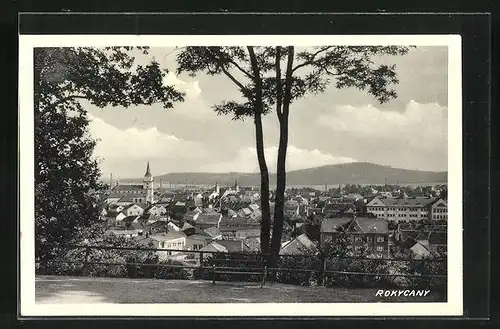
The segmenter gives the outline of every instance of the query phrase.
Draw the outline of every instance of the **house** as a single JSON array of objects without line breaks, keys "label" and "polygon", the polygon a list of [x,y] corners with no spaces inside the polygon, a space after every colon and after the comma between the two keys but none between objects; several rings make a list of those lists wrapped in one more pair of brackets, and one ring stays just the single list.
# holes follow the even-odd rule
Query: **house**
[{"label": "house", "polygon": [[315,243],[310,240],[306,234],[301,234],[294,239],[283,244],[279,253],[281,255],[308,255],[315,254],[319,252],[319,248]]},{"label": "house", "polygon": [[121,212],[127,216],[139,216],[143,214],[144,213],[144,209],[138,205],[136,204],[129,204],[129,205],[124,207],[124,208]]},{"label": "house", "polygon": [[220,239],[222,239],[222,236],[220,230],[216,227],[210,227],[205,229],[204,230],[205,234],[207,234],[210,238],[215,240]]},{"label": "house", "polygon": [[203,229],[214,226],[218,227],[220,222],[222,218],[222,214],[218,213],[213,213],[207,214],[203,213],[198,215],[195,221],[195,226],[199,228]]},{"label": "house", "polygon": [[150,214],[160,216],[166,214],[168,210],[168,205],[163,203],[156,203],[147,208],[145,212]]},{"label": "house", "polygon": [[254,212],[260,209],[260,206],[254,203],[251,204],[247,207],[253,212]]},{"label": "house", "polygon": [[238,211],[238,215],[242,217],[247,217],[251,215],[252,212],[253,211],[248,208],[243,208]]},{"label": "house", "polygon": [[256,210],[252,212],[249,217],[250,219],[256,222],[259,222],[262,217],[262,214],[260,210]]},{"label": "house", "polygon": [[181,230],[177,225],[172,222],[168,222],[167,225],[168,230],[171,231],[179,231]]},{"label": "house", "polygon": [[168,233],[156,234],[148,236],[153,240],[156,241],[155,246],[156,244],[158,249],[168,249],[181,250],[186,247],[186,235],[181,231],[169,231]]},{"label": "house", "polygon": [[130,196],[122,196],[119,200],[115,202],[116,205],[125,206],[127,206],[134,203],[134,199]]},{"label": "house", "polygon": [[260,241],[260,237],[249,237],[244,240],[244,243],[249,246],[251,252],[260,252],[261,250]]},{"label": "house", "polygon": [[236,253],[247,252],[251,252],[251,250],[249,246],[242,240],[238,241],[232,240],[218,240],[214,243],[216,243],[222,246],[226,249],[228,253]]},{"label": "house", "polygon": [[300,205],[307,206],[309,203],[308,199],[307,199],[302,196],[298,195],[298,196],[293,197],[292,200],[297,202],[299,206]]},{"label": "house", "polygon": [[199,193],[200,194],[195,195],[194,198],[194,203],[196,207],[203,207],[204,202],[203,201],[203,195]]},{"label": "house", "polygon": [[139,217],[140,216],[133,215],[135,216],[128,216],[122,219],[121,221],[117,222],[117,225],[120,226],[127,227],[125,226],[130,226],[131,223]]},{"label": "house", "polygon": [[227,216],[231,218],[233,217],[237,217],[238,216],[237,212],[232,209],[228,209],[227,212]]},{"label": "house", "polygon": [[142,220],[148,223],[153,223],[157,221],[161,220],[161,217],[156,215],[145,213],[144,213],[140,216],[140,220]]},{"label": "house", "polygon": [[340,243],[339,237],[345,237],[346,246],[350,254],[358,254],[365,253],[380,256],[389,256],[389,235],[388,222],[381,218],[361,217],[353,217],[327,218],[323,220],[320,230],[320,241],[321,245],[325,246],[329,245],[333,246]]},{"label": "house", "polygon": [[210,238],[206,235],[192,234],[194,235],[187,236],[185,240],[185,249],[188,250],[200,250],[204,247],[208,245],[209,243]]},{"label": "house", "polygon": [[227,253],[229,252],[228,249],[221,245],[217,242],[214,241],[209,244],[201,249],[199,250],[202,252],[212,252]]},{"label": "house", "polygon": [[429,217],[434,221],[440,220],[443,221],[447,221],[447,203],[444,199],[440,198],[439,197],[436,201],[431,204]]},{"label": "house", "polygon": [[200,212],[196,211],[196,209],[191,211],[190,211],[184,214],[183,218],[185,222],[193,222],[197,219],[201,212],[201,209]]},{"label": "house", "polygon": [[428,246],[426,246],[419,242],[415,243],[410,249],[412,251],[414,260],[415,259],[423,259],[428,258],[431,254],[432,253],[428,250]]},{"label": "house", "polygon": [[284,207],[284,212],[285,216],[291,217],[296,216],[300,216],[299,207],[300,209],[298,202],[294,201],[286,201]]},{"label": "house", "polygon": [[116,225],[120,225],[119,224],[123,219],[127,217],[123,212],[121,212],[117,214],[116,215],[114,218],[114,222]]},{"label": "house", "polygon": [[237,228],[235,232],[235,238],[239,240],[242,239],[244,240],[248,238],[255,237],[260,237],[260,225],[247,224],[246,226]]},{"label": "house", "polygon": [[429,239],[429,249],[432,253],[437,254],[446,253],[447,251],[447,232],[443,232],[433,231],[434,232],[430,232]]},{"label": "house", "polygon": [[157,221],[155,222],[146,224],[143,231],[153,235],[154,234],[164,233],[168,231],[168,222],[162,221]]}]

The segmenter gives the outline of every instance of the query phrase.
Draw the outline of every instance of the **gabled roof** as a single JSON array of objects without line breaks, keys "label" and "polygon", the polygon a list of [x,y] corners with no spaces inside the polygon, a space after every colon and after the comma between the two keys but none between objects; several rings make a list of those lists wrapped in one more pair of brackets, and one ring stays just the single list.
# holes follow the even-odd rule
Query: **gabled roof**
[{"label": "gabled roof", "polygon": [[291,241],[283,245],[280,251],[279,255],[291,255],[306,254],[306,253],[318,251],[317,245],[309,239],[306,234],[302,234],[297,237]]},{"label": "gabled roof", "polygon": [[222,214],[218,213],[208,214],[202,213],[201,215],[200,213],[196,219],[196,223],[209,224],[217,224],[222,217]]},{"label": "gabled roof", "polygon": [[394,206],[420,207],[424,207],[429,205],[433,203],[438,200],[435,198],[429,198],[417,197],[413,198],[376,198],[367,205],[369,206],[376,202],[375,199],[387,206],[393,207]]},{"label": "gabled roof", "polygon": [[131,223],[139,217],[140,216],[128,216],[124,218],[123,217],[122,222],[127,223]]},{"label": "gabled roof", "polygon": [[242,241],[228,240],[218,240],[217,243],[224,247],[225,247],[228,252],[236,252],[249,251],[250,249],[248,245]]},{"label": "gabled roof", "polygon": [[205,235],[198,234],[194,234],[186,237],[188,238],[186,239],[189,239],[197,241],[205,241],[210,238],[209,237]]},{"label": "gabled roof", "polygon": [[122,212],[128,210],[128,209],[133,207],[136,206],[142,209],[143,209],[142,207],[135,203],[125,206],[123,210],[122,211]]},{"label": "gabled roof", "polygon": [[199,250],[202,251],[207,251],[218,252],[222,252],[226,253],[229,251],[225,247],[216,242],[213,242],[209,244],[201,249]]},{"label": "gabled roof", "polygon": [[378,218],[366,218],[357,217],[352,220],[357,223],[361,229],[363,233],[389,233],[388,225],[388,221]]},{"label": "gabled roof", "polygon": [[160,241],[167,241],[180,238],[186,237],[186,233],[185,235],[182,231],[169,231],[168,233],[164,234],[159,234],[151,235],[150,237],[155,240]]},{"label": "gabled roof", "polygon": [[339,218],[325,218],[322,222],[320,231],[323,232],[327,233],[340,232],[346,229],[349,225],[353,219],[348,217],[341,217]]},{"label": "gabled roof", "polygon": [[121,185],[117,185],[114,187],[112,189],[113,192],[116,192],[132,190],[136,191],[143,190],[143,185],[135,184],[123,184]]},{"label": "gabled roof", "polygon": [[429,250],[423,245],[422,244],[417,242],[410,248],[415,255],[415,258],[420,258],[429,256],[430,254]]},{"label": "gabled roof", "polygon": [[213,238],[218,237],[216,236],[220,235],[220,230],[216,227],[210,227],[204,230],[204,232],[208,235]]}]

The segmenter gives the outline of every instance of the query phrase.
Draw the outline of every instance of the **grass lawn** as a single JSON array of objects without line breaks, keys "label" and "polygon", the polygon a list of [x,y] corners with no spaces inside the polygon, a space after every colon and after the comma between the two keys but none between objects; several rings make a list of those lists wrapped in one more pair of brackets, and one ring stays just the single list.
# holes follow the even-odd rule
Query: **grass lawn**
[{"label": "grass lawn", "polygon": [[132,279],[124,278],[107,278],[52,276],[36,276],[35,291],[36,303],[281,303],[293,303],[297,302],[306,303],[352,302],[356,303],[365,302],[418,302],[447,301],[441,296],[432,292],[425,297],[374,297],[378,289],[356,289],[313,287],[306,287],[291,285],[269,283],[261,289],[259,283],[227,282],[218,282],[213,286],[211,281],[187,280]]}]

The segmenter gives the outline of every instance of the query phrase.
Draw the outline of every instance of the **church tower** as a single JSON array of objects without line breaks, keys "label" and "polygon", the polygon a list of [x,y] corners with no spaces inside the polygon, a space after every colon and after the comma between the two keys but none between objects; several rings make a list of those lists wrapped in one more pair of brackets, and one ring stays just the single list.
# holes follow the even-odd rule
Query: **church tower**
[{"label": "church tower", "polygon": [[235,182],[235,187],[234,187],[236,192],[239,192],[240,188],[239,187],[238,181],[236,179]]},{"label": "church tower", "polygon": [[143,187],[146,191],[146,203],[151,205],[154,201],[154,189],[153,185],[154,179],[151,173],[149,161],[148,160],[146,172],[144,176],[143,183]]},{"label": "church tower", "polygon": [[220,187],[218,183],[219,182],[216,182],[214,192],[218,194],[220,193]]}]

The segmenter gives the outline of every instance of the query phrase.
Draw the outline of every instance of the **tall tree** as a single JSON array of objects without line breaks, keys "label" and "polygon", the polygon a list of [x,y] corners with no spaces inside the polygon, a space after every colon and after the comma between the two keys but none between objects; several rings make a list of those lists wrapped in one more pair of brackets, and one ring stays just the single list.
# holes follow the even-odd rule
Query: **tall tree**
[{"label": "tall tree", "polygon": [[[265,102],[276,105],[276,113],[278,118],[280,135],[279,139],[277,169],[277,187],[271,246],[271,266],[277,263],[283,230],[286,180],[286,157],[288,142],[288,122],[291,104],[296,100],[310,94],[317,94],[325,91],[328,85],[333,84],[338,89],[352,87],[362,90],[366,90],[381,103],[385,103],[398,96],[392,86],[398,82],[395,66],[375,64],[374,57],[389,55],[404,55],[409,51],[409,47],[391,46],[325,46],[306,49],[296,52],[294,46],[288,46],[285,59],[286,66],[284,79],[280,79],[281,74],[279,64],[275,68],[277,77],[269,77],[264,81],[265,91]],[[276,51],[276,60],[280,62],[281,58]]]},{"label": "tall tree", "polygon": [[[177,58],[179,66],[179,72],[186,71],[192,74],[203,71],[211,75],[225,74],[237,86],[244,98],[243,102],[228,101],[214,107],[219,114],[232,114],[234,119],[242,119],[249,116],[253,117],[256,125],[256,144],[261,173],[261,189],[267,189],[265,185],[268,181],[268,171],[265,165],[261,119],[263,115],[275,110],[279,124],[279,137],[277,163],[277,184],[272,235],[269,250],[273,255],[271,266],[276,263],[280,248],[283,230],[286,180],[286,156],[288,144],[288,127],[290,108],[293,102],[310,94],[323,93],[329,85],[333,84],[338,89],[351,87],[366,91],[382,103],[389,101],[397,96],[395,90],[391,88],[398,80],[394,65],[379,65],[373,58],[388,55],[404,55],[409,51],[409,47],[391,46],[326,46],[306,48],[296,51],[295,46],[257,47],[249,46],[246,51],[241,47],[188,47],[181,51]],[[263,215],[263,224],[261,228],[261,242],[262,250],[268,250],[267,239],[269,234],[266,228],[268,223]],[[230,70],[236,72],[247,83],[242,83]],[[262,201],[263,212],[268,203],[263,197]]]},{"label": "tall tree", "polygon": [[[64,243],[71,243],[73,238],[79,235],[79,228],[84,228],[97,218],[96,193],[101,189],[99,163],[92,154],[96,143],[88,134],[89,119],[86,110],[78,100],[85,99],[98,107],[161,103],[166,108],[171,108],[174,102],[183,100],[183,95],[172,87],[163,85],[163,78],[166,74],[155,61],[133,69],[134,57],[127,46],[101,49],[95,48],[36,48],[34,52],[34,81],[35,203],[36,256],[45,259],[53,257],[58,245]],[[147,52],[147,48],[139,48],[139,51]]]},{"label": "tall tree", "polygon": [[245,48],[241,47],[185,47],[177,54],[178,73],[186,72],[193,76],[200,72],[210,75],[224,75],[232,82],[241,93],[242,101],[225,101],[212,107],[218,115],[231,115],[233,120],[243,120],[247,118],[252,118],[255,126],[255,132],[256,150],[260,173],[260,196],[262,217],[261,222],[261,251],[267,254],[270,243],[270,217],[269,173],[265,157],[263,135],[262,116],[271,111],[270,105],[264,102],[264,93],[263,80],[265,75],[274,67],[267,60],[274,58],[274,48],[260,48],[256,51],[255,47],[250,46]]}]

